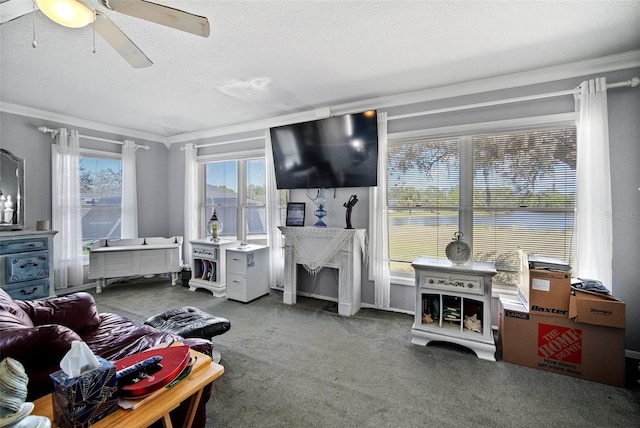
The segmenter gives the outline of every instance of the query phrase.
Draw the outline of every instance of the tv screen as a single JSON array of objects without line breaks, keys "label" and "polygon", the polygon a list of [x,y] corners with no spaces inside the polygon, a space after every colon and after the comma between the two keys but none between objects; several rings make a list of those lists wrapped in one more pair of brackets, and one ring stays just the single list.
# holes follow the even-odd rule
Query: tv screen
[{"label": "tv screen", "polygon": [[338,116],[295,124],[271,128],[270,132],[272,143],[277,189],[285,189],[359,187],[377,186],[378,133],[377,128],[377,111],[371,110],[360,113]]}]

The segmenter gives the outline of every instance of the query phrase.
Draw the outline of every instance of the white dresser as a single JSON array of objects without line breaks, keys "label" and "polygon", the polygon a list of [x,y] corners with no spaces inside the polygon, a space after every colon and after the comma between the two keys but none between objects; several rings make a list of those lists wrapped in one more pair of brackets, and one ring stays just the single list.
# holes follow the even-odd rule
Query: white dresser
[{"label": "white dresser", "polygon": [[269,293],[269,248],[261,245],[245,245],[227,248],[226,253],[226,270],[227,298],[233,300],[241,301],[246,303]]}]

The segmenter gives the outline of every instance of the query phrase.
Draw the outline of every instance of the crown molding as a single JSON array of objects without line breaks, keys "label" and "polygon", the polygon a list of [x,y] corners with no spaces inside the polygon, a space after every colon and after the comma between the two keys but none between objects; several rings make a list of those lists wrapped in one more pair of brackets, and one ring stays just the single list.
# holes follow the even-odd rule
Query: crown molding
[{"label": "crown molding", "polygon": [[369,108],[386,108],[457,97],[520,87],[610,72],[640,67],[640,50],[609,56],[527,71],[449,85],[440,87],[349,103],[331,107],[331,111],[335,114],[344,114],[358,111]]},{"label": "crown molding", "polygon": [[222,127],[209,129],[171,136],[167,138],[169,144],[188,142],[193,142],[200,139],[210,138],[231,135],[249,131],[263,131],[272,127],[313,120],[318,118],[315,110],[289,114],[250,122],[245,122],[233,125]]},{"label": "crown molding", "polygon": [[619,54],[500,76],[387,96],[366,99],[330,106],[217,128],[206,129],[167,137],[64,115],[10,103],[0,102],[0,111],[36,118],[129,137],[133,139],[142,139],[163,144],[167,147],[176,143],[192,142],[203,139],[219,137],[248,132],[263,131],[272,127],[316,119],[330,115],[351,113],[369,109],[380,109],[488,92],[562,80],[640,67],[640,49]]},{"label": "crown molding", "polygon": [[0,111],[12,114],[61,123],[71,126],[83,128],[124,136],[133,139],[141,139],[153,142],[162,143],[169,147],[166,137],[99,122],[87,120],[34,108],[6,102],[0,102]]},{"label": "crown molding", "polygon": [[[362,100],[327,107],[323,108],[333,114],[345,114],[370,109],[376,109],[387,108],[424,102],[507,89],[567,79],[640,67],[640,50],[618,54],[522,72],[416,91]],[[200,139],[210,138],[267,129],[276,126],[317,119],[322,109],[316,109],[255,121],[172,136],[167,138],[168,144],[194,141]]]}]

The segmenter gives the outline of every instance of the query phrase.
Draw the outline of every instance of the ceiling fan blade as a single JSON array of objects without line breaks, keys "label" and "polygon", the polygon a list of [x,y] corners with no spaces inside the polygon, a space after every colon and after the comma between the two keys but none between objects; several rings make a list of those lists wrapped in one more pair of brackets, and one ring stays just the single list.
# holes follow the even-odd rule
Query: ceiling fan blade
[{"label": "ceiling fan blade", "polygon": [[153,63],[110,19],[100,12],[96,10],[96,19],[94,23],[96,32],[108,43],[130,64],[135,68],[141,68],[151,66]]},{"label": "ceiling fan blade", "polygon": [[210,33],[210,29],[209,22],[207,18],[169,7],[153,3],[143,0],[99,0],[103,5],[108,8],[115,11],[159,24],[187,32],[204,37],[208,37]]},{"label": "ceiling fan blade", "polygon": [[0,1],[0,24],[2,24],[11,21],[34,11],[34,6],[37,11],[38,7],[31,1]]}]

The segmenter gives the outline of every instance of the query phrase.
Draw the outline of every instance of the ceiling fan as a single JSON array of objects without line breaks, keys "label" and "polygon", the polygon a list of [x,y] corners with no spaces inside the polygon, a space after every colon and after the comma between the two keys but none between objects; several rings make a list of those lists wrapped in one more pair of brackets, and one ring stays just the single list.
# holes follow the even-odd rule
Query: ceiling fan
[{"label": "ceiling fan", "polygon": [[181,10],[143,0],[35,0],[31,1],[11,0],[0,1],[0,24],[13,20],[39,9],[50,19],[61,25],[72,28],[80,28],[92,23],[95,31],[133,67],[138,68],[150,66],[152,62],[103,11],[92,6],[91,1],[99,2],[104,8],[155,23],[204,37],[208,37],[210,33],[209,22],[207,18]]}]

